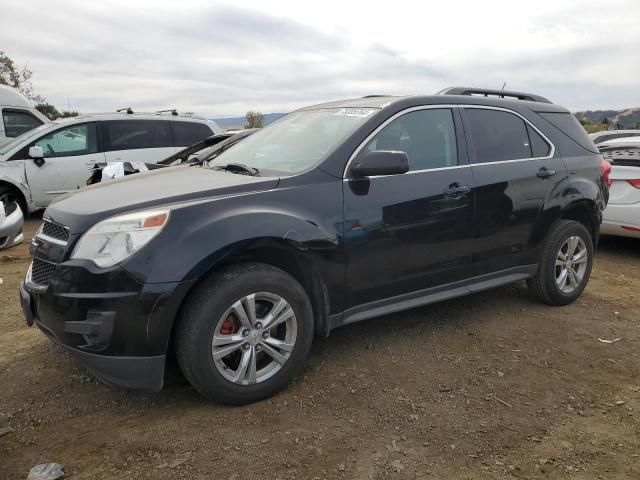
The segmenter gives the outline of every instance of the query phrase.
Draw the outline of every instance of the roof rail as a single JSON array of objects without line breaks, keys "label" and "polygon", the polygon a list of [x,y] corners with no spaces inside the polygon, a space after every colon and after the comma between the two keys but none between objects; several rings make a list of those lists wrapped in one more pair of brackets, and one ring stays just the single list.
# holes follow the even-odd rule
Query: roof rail
[{"label": "roof rail", "polygon": [[370,94],[372,95],[367,95],[362,97],[363,99],[366,98],[373,98],[386,97],[389,95],[379,94]]},{"label": "roof rail", "polygon": [[155,113],[171,113],[171,115],[176,116],[178,116],[178,113],[176,109],[175,108],[171,109],[160,110]]},{"label": "roof rail", "polygon": [[123,112],[123,111],[127,113],[128,114],[133,114],[134,112],[131,107],[127,107],[125,108],[117,109],[116,112],[119,113]]},{"label": "roof rail", "polygon": [[501,90],[484,89],[480,88],[458,87],[450,87],[440,91],[435,95],[478,95],[487,97],[490,96],[496,96],[500,98],[514,98],[520,100],[532,101],[535,102],[552,104],[552,102],[541,96],[527,93]]}]

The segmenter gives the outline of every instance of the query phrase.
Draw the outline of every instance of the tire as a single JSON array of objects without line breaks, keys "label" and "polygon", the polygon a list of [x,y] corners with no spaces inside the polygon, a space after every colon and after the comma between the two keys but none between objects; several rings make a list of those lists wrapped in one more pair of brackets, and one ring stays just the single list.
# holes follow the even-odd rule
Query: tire
[{"label": "tire", "polygon": [[12,212],[12,204],[17,204],[22,210],[25,217],[27,216],[26,206],[23,201],[21,196],[18,192],[16,188],[6,184],[0,186],[0,202],[4,203],[5,211],[8,213]]},{"label": "tire", "polygon": [[[544,303],[555,306],[560,306],[570,304],[581,295],[588,282],[592,268],[594,251],[592,238],[588,230],[579,222],[567,220],[560,220],[552,229],[543,247],[537,272],[534,277],[527,280],[528,288],[537,299]],[[567,263],[569,259],[566,251],[574,247],[571,262]],[[564,271],[568,273],[563,277]],[[586,255],[586,260],[582,255]]]},{"label": "tire", "polygon": [[218,402],[233,405],[243,405],[270,397],[288,385],[303,369],[312,344],[314,328],[314,320],[311,304],[303,287],[289,274],[269,265],[257,263],[246,263],[233,265],[213,274],[191,294],[178,320],[175,347],[178,364],[188,382],[204,396]]}]

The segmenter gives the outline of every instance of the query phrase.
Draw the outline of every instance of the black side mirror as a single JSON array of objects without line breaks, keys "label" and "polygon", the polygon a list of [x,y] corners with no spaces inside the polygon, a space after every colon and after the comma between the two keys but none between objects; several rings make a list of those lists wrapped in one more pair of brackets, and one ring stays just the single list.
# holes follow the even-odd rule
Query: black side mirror
[{"label": "black side mirror", "polygon": [[404,151],[379,150],[377,151],[371,151],[357,157],[353,162],[350,168],[352,175],[358,178],[381,175],[392,175],[403,174],[409,171],[409,160],[407,155]]}]

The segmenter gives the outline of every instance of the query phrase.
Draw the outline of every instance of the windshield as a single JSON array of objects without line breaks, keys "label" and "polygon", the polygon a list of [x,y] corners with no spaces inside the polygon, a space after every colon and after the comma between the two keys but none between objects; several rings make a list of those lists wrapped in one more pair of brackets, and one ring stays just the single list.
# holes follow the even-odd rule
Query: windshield
[{"label": "windshield", "polygon": [[293,112],[267,127],[258,131],[222,153],[209,163],[209,167],[223,167],[229,164],[240,164],[263,171],[271,171],[281,174],[293,174],[305,171],[320,163],[350,134],[378,109],[372,108],[335,108]]},{"label": "windshield", "polygon": [[14,139],[8,143],[0,147],[0,156],[4,155],[25,141],[48,129],[52,127],[53,123],[46,123],[34,129],[26,132],[19,136]]}]

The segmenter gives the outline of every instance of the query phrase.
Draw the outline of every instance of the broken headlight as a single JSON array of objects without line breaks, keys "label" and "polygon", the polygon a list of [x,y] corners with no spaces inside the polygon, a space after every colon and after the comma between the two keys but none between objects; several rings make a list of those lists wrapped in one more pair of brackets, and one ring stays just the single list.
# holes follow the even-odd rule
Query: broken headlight
[{"label": "broken headlight", "polygon": [[150,210],[116,216],[102,221],[93,226],[82,236],[74,250],[71,258],[92,260],[98,267],[105,268],[110,267],[122,261],[144,246],[160,232],[166,224],[169,218],[169,210]]}]

